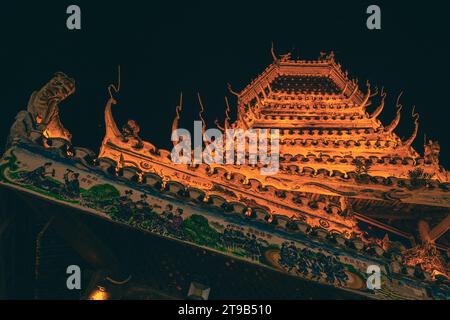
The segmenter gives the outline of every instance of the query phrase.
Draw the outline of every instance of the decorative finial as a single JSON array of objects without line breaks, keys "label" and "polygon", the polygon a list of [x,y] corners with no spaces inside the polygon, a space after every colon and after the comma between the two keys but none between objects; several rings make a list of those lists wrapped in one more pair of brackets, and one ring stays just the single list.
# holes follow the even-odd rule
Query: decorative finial
[{"label": "decorative finial", "polygon": [[380,115],[384,108],[385,103],[386,93],[384,90],[384,87],[382,87],[381,92],[380,94],[382,98],[380,104],[375,110],[370,117],[371,119],[375,119]]},{"label": "decorative finial", "polygon": [[371,98],[379,94],[379,90],[377,85],[376,84],[374,92],[372,92],[370,96]]},{"label": "decorative finial", "polygon": [[108,86],[108,90],[109,98],[106,104],[105,109],[104,118],[105,116],[105,123],[106,131],[105,138],[119,137],[124,138],[116,123],[113,117],[112,112],[112,105],[118,104],[113,95],[113,90],[115,94],[120,91],[121,85],[121,69],[119,64],[118,69],[118,80],[117,85],[111,84]]},{"label": "decorative finial", "polygon": [[403,92],[402,90],[397,98],[396,105],[399,110],[400,108],[401,110],[402,106],[400,103],[400,99],[403,93]]},{"label": "decorative finial", "polygon": [[228,98],[225,96],[226,109],[225,112],[224,129],[226,130],[228,129],[230,125],[229,124],[230,117],[229,112],[230,114],[230,107],[229,105]]},{"label": "decorative finial", "polygon": [[201,97],[199,93],[197,93],[198,97],[198,99],[200,107],[199,117],[202,122],[202,132],[203,134],[206,130],[206,125],[205,121],[203,117],[203,113],[205,110],[202,102]]},{"label": "decorative finial", "polygon": [[416,111],[415,113],[415,106],[413,106],[412,112],[412,116],[414,120],[415,123],[418,123],[419,119],[419,115]]},{"label": "decorative finial", "polygon": [[278,61],[278,59],[274,51],[274,43],[272,40],[271,47],[271,52],[274,62],[277,63]]},{"label": "decorative finial", "polygon": [[415,113],[415,106],[413,106],[412,112],[412,116],[414,120],[414,123],[415,127],[413,133],[410,138],[407,139],[403,144],[409,147],[412,144],[416,137],[418,132],[419,124],[419,115],[416,111]]},{"label": "decorative finial", "polygon": [[397,127],[400,121],[401,117],[402,104],[400,104],[400,99],[403,93],[403,90],[399,95],[397,99],[396,106],[397,110],[396,112],[396,116],[389,126],[388,127],[384,130],[390,133]]},{"label": "decorative finial", "polygon": [[360,109],[365,110],[366,107],[369,100],[371,96],[371,86],[369,81],[367,79],[366,83],[367,87],[367,93],[359,107]]},{"label": "decorative finial", "polygon": [[114,90],[114,93],[116,93],[120,91],[121,83],[121,69],[119,64],[118,67],[118,79],[117,86],[113,84],[110,84],[108,87],[108,91],[110,98],[111,101],[114,101],[114,105],[116,102],[116,100],[115,100],[111,91],[112,90]]},{"label": "decorative finial", "polygon": [[327,60],[334,61],[335,56],[334,51],[330,51],[330,52],[327,57],[329,59]]},{"label": "decorative finial", "polygon": [[399,114],[400,114],[401,111],[403,106],[404,105],[400,104],[400,99],[403,93],[403,91],[401,91],[397,98],[396,105],[397,110],[396,113]]},{"label": "decorative finial", "polygon": [[281,55],[281,61],[287,61],[291,59],[292,54],[293,53],[289,52],[288,53]]},{"label": "decorative finial", "polygon": [[236,95],[234,96],[239,97],[239,93],[235,92],[232,88],[231,84],[229,83],[227,83],[227,87],[231,94]]},{"label": "decorative finial", "polygon": [[216,126],[219,130],[223,131],[225,130],[224,127],[221,126],[218,119],[216,118],[214,121],[214,122]]},{"label": "decorative finial", "polygon": [[182,103],[183,95],[181,91],[180,93],[180,99],[179,104],[176,108],[176,115],[177,119],[180,119],[180,113],[182,110]]},{"label": "decorative finial", "polygon": [[[176,113],[175,117],[173,121],[172,128],[172,134],[178,129],[179,121],[181,116],[182,106],[182,92],[180,92],[180,99],[179,103],[176,107],[175,109]],[[177,141],[173,141],[174,146],[178,143]]]}]

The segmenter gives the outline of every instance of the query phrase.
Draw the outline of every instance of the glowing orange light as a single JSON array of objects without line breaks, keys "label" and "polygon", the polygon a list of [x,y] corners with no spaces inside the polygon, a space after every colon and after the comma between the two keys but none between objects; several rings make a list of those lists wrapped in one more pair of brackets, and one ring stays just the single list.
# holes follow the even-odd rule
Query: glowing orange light
[{"label": "glowing orange light", "polygon": [[92,292],[89,297],[89,300],[108,300],[109,298],[109,294],[110,293],[106,292],[105,288],[98,286],[97,289]]},{"label": "glowing orange light", "polygon": [[435,280],[436,280],[437,276],[441,276],[447,278],[445,279],[450,279],[448,275],[444,273],[439,271],[440,270],[433,270],[431,274],[432,279]]}]

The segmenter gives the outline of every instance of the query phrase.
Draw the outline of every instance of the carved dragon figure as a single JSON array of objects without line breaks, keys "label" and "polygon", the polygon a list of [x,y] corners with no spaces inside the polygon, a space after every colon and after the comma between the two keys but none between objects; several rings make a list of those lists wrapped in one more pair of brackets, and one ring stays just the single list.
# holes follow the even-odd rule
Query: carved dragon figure
[{"label": "carved dragon figure", "polygon": [[32,93],[28,103],[27,110],[23,110],[18,113],[12,126],[10,132],[7,142],[7,146],[11,145],[14,141],[21,140],[30,140],[35,141],[42,137],[47,138],[59,138],[71,142],[71,134],[63,126],[59,117],[59,103],[75,92],[75,81],[61,72],[57,72],[50,81],[39,90]]}]

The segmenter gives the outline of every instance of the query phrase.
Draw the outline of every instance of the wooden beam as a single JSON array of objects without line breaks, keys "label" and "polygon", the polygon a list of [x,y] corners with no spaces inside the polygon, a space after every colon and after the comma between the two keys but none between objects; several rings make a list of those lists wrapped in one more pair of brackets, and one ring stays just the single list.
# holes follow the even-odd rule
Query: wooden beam
[{"label": "wooden beam", "polygon": [[438,239],[447,232],[450,227],[450,214],[448,214],[443,220],[430,231],[428,236],[431,241],[435,241]]},{"label": "wooden beam", "polygon": [[409,240],[410,240],[412,245],[414,245],[415,244],[414,237],[410,234],[406,232],[397,229],[393,227],[362,214],[355,212],[353,213],[356,219],[367,223],[375,226],[381,229],[385,230]]}]

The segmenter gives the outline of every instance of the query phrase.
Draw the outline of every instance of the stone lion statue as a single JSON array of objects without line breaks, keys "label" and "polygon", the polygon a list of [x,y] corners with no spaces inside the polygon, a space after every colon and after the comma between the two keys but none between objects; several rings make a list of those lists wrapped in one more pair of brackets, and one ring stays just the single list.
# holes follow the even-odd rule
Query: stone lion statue
[{"label": "stone lion statue", "polygon": [[57,72],[50,81],[39,90],[32,93],[28,103],[27,110],[23,110],[18,113],[12,126],[7,141],[7,147],[19,140],[27,140],[36,141],[41,138],[59,138],[71,142],[71,134],[63,126],[59,117],[59,103],[75,92],[75,81],[61,72]]}]

